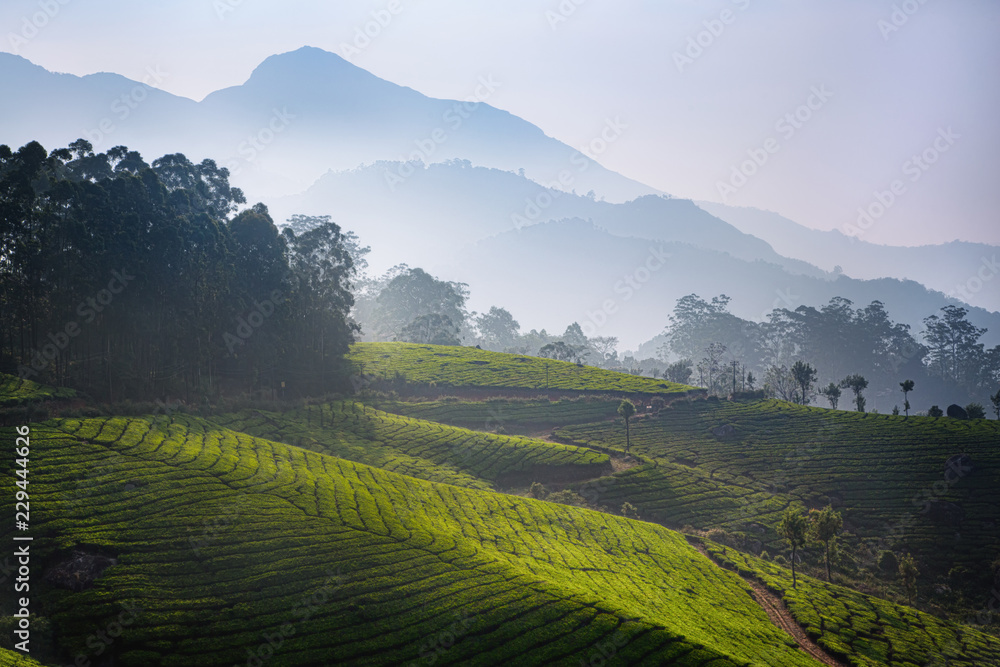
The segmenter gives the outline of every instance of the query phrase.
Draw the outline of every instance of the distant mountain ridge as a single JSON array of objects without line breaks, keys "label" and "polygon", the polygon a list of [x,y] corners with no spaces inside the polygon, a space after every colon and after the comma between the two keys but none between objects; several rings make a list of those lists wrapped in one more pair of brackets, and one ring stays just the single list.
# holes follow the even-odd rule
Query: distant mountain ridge
[{"label": "distant mountain ridge", "polygon": [[698,206],[743,231],[767,242],[780,254],[802,260],[828,271],[839,265],[845,274],[856,278],[871,279],[888,277],[913,279],[954,299],[993,311],[1000,311],[1000,247],[985,244],[956,241],[939,245],[915,246],[887,246],[870,243],[861,238],[847,236],[838,230],[826,231],[811,229],[773,212],[743,207],[734,207],[708,202],[697,202]]},{"label": "distant mountain ridge", "polygon": [[332,53],[310,47],[270,57],[258,66],[244,84],[220,90],[197,102],[156,89],[171,76],[152,68],[145,82],[135,82],[115,74],[96,74],[83,77],[52,73],[17,56],[0,52],[0,84],[7,90],[31,91],[30,95],[9,96],[0,101],[1,142],[17,147],[34,139],[53,150],[83,136],[101,151],[122,143],[152,159],[168,152],[182,152],[195,161],[210,157],[233,172],[233,181],[255,199],[302,191],[328,170],[344,170],[377,160],[436,162],[456,158],[469,159],[480,165],[514,171],[523,168],[529,177],[545,183],[557,182],[561,173],[572,170],[572,190],[596,192],[612,201],[624,201],[658,191],[606,169],[568,145],[545,135],[537,126],[486,103],[504,83],[486,75],[470,84],[470,101],[433,99],[409,88],[385,81]]}]

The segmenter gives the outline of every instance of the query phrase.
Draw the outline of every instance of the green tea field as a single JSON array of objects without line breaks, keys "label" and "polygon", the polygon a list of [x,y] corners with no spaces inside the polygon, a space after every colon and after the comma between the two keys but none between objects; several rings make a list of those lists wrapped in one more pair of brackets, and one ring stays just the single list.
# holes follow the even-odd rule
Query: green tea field
[{"label": "green tea field", "polygon": [[[848,532],[868,547],[863,553],[871,556],[879,549],[913,552],[929,576],[944,577],[955,567],[968,568],[972,588],[988,581],[990,564],[1000,553],[1000,537],[996,523],[1000,501],[1000,425],[995,421],[865,414],[799,406],[777,401],[738,403],[701,400],[675,403],[653,418],[633,420],[631,450],[651,463],[613,475],[603,484],[600,502],[612,506],[627,501],[635,504],[642,516],[679,527],[687,523],[697,528],[723,528],[741,533],[755,549],[780,547],[773,528],[785,507],[819,508],[828,504],[843,512]],[[563,427],[556,432],[561,442],[624,450],[625,434],[620,424],[604,423]]]},{"label": "green tea field", "polygon": [[[544,502],[428,482],[227,430],[197,418],[63,420],[33,427],[31,441],[35,468],[31,500],[46,510],[34,517],[32,575],[41,592],[35,594],[36,613],[60,628],[57,639],[61,655],[95,659],[92,634],[125,615],[124,630],[101,651],[121,666],[270,664],[281,665],[350,664],[576,664],[599,661],[700,666],[817,664],[769,621],[740,578],[703,557],[679,535],[659,526]],[[10,451],[6,451],[3,470],[11,470]]]},{"label": "green tea field", "polygon": [[692,387],[646,377],[631,375],[563,361],[486,351],[473,348],[395,343],[355,343],[348,357],[357,374],[369,383],[391,383],[429,387],[439,390],[463,388],[541,390],[551,389],[560,391],[660,395],[668,399],[702,392]]},{"label": "green tea field", "polygon": [[353,401],[341,401],[279,413],[251,411],[217,417],[212,420],[229,428],[419,478],[478,488],[490,488],[497,482],[516,477],[530,479],[534,475],[543,475],[547,478],[582,479],[599,476],[611,471],[608,455],[588,449],[520,437],[484,433],[386,413]]}]

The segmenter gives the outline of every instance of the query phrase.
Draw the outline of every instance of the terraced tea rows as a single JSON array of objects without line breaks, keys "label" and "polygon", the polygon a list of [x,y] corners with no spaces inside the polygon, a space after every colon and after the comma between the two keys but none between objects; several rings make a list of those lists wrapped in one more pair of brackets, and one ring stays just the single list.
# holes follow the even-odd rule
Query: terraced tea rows
[{"label": "terraced tea rows", "polygon": [[[803,507],[819,507],[829,503],[843,510],[849,528],[864,540],[913,552],[938,575],[959,564],[982,571],[1000,549],[996,520],[1000,506],[1000,428],[995,421],[877,415],[798,406],[778,401],[743,403],[694,401],[676,403],[653,419],[635,420],[631,430],[632,451],[660,464],[626,471],[609,480],[604,503],[631,501],[645,517],[699,527],[724,526],[740,528],[773,543],[777,513],[791,501]],[[624,432],[620,425],[607,423],[562,428],[556,432],[563,442],[624,449]]]},{"label": "terraced tea rows", "polygon": [[819,644],[831,654],[842,657],[861,667],[888,665],[892,667],[909,667],[913,665],[938,665],[952,667],[981,667],[1000,664],[1000,639],[959,624],[945,622],[912,608],[865,596],[853,590],[801,575],[793,589],[789,571],[774,564],[706,541],[705,546],[714,559],[746,576],[760,580],[771,590],[781,595],[793,616]]},{"label": "terraced tea rows", "polygon": [[560,476],[566,479],[585,479],[610,472],[610,460],[607,455],[586,449],[531,439],[478,432],[386,413],[353,401],[342,401],[280,413],[249,411],[213,418],[215,422],[232,429],[419,478],[476,488],[487,488],[513,478],[543,474],[547,477]]},{"label": "terraced tea rows", "polygon": [[596,422],[616,418],[620,399],[614,399],[586,396],[567,400],[493,398],[482,401],[470,401],[448,398],[439,400],[417,401],[390,400],[378,397],[366,398],[364,402],[387,412],[419,418],[445,424],[489,431],[501,428],[510,433],[527,433],[558,426]]},{"label": "terraced tea rows", "polygon": [[[44,510],[34,516],[32,576],[39,589],[34,605],[60,629],[58,640],[65,655],[95,658],[86,639],[128,610],[129,622],[103,655],[121,666],[199,666],[245,664],[463,664],[572,665],[611,662],[718,667],[729,665],[815,665],[814,660],[789,646],[790,638],[769,623],[740,578],[713,565],[678,535],[658,526],[539,501],[427,482],[239,433],[193,418],[63,420],[32,429],[32,502]],[[75,592],[46,582],[58,581],[74,552],[115,558],[90,587]],[[2,450],[5,490],[13,487],[11,450]]]},{"label": "terraced tea rows", "polygon": [[655,394],[670,398],[703,391],[687,386],[656,379],[626,374],[568,362],[467,348],[403,343],[356,343],[348,356],[357,374],[371,381],[398,381],[414,385],[433,385],[439,388],[470,388],[549,389],[567,391],[636,394]]},{"label": "terraced tea rows", "polygon": [[76,392],[67,388],[58,388],[40,384],[16,376],[0,373],[0,407],[10,407],[35,402],[60,399],[69,399],[76,396]]},{"label": "terraced tea rows", "polygon": [[36,661],[30,657],[14,650],[0,649],[0,667],[45,667],[42,663]]}]

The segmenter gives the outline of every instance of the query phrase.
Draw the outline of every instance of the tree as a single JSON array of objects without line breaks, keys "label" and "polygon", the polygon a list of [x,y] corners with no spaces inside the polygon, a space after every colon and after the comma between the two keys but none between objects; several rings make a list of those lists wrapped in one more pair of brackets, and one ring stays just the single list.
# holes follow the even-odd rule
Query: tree
[{"label": "tree", "polygon": [[919,575],[919,570],[914,558],[908,553],[899,560],[898,572],[901,580],[906,590],[909,604],[912,604],[916,591],[916,582]]},{"label": "tree", "polygon": [[843,523],[842,515],[829,506],[821,510],[811,510],[810,514],[812,519],[811,532],[815,539],[824,543],[825,553],[825,561],[828,581],[832,582],[830,563],[830,546],[842,529]]},{"label": "tree", "polygon": [[431,313],[417,316],[399,332],[398,340],[413,343],[456,346],[461,344],[459,337],[459,329],[449,316],[436,313]]},{"label": "tree", "polygon": [[766,370],[764,378],[765,387],[769,389],[776,397],[782,400],[792,402],[798,402],[798,385],[790,370],[784,365],[773,365]]},{"label": "tree", "polygon": [[539,350],[539,356],[552,359],[566,361],[581,361],[580,353],[581,351],[578,347],[568,344],[563,341],[556,341],[545,345]]},{"label": "tree", "polygon": [[601,362],[617,359],[617,354],[616,349],[619,343],[618,337],[604,336],[602,337],[594,337],[589,339],[590,346],[597,354]]},{"label": "tree", "polygon": [[692,375],[693,371],[691,367],[692,361],[689,359],[683,359],[669,364],[663,374],[664,378],[671,382],[682,384],[688,384]]},{"label": "tree", "polygon": [[945,413],[936,405],[932,405],[928,412],[928,417],[942,417]]},{"label": "tree", "polygon": [[857,374],[851,374],[841,381],[840,386],[844,388],[850,388],[853,392],[855,396],[854,401],[856,408],[858,412],[865,412],[865,406],[866,402],[862,393],[868,385],[868,381],[864,376]]},{"label": "tree", "polygon": [[792,376],[801,389],[801,401],[803,405],[807,405],[810,401],[808,396],[812,385],[817,379],[817,371],[809,364],[798,360],[793,365],[791,369]]},{"label": "tree", "polygon": [[982,346],[978,342],[986,330],[975,326],[966,319],[967,309],[949,304],[941,309],[943,316],[932,315],[924,319],[925,328],[924,337],[930,346],[929,357],[931,367],[936,369],[940,377],[960,383],[968,383],[976,374],[976,368],[983,360],[979,358],[983,353]]},{"label": "tree", "polygon": [[623,417],[626,429],[626,442],[625,453],[629,452],[630,446],[630,433],[629,429],[630,423],[630,418],[636,414],[636,406],[629,399],[623,399],[620,404],[617,411],[619,415]]},{"label": "tree", "polygon": [[998,420],[1000,420],[1000,390],[998,390],[996,394],[992,395],[990,398],[992,404],[996,415]]},{"label": "tree", "polygon": [[716,382],[718,379],[721,368],[720,362],[727,349],[726,345],[716,342],[712,342],[704,350],[706,354],[699,365],[700,370],[707,378],[707,387],[710,393],[714,391]]},{"label": "tree", "polygon": [[405,268],[389,281],[379,292],[375,300],[372,320],[369,324],[375,337],[382,340],[392,340],[398,338],[402,329],[419,316],[433,313],[448,317],[461,332],[467,317],[465,306],[468,295],[467,284],[441,281],[421,269]]},{"label": "tree", "polygon": [[748,388],[752,391],[754,390],[754,386],[757,378],[753,374],[752,372],[748,372],[746,380]]},{"label": "tree", "polygon": [[904,394],[904,410],[907,417],[910,407],[908,400],[908,393],[914,389],[915,384],[913,380],[906,380],[900,383],[901,390]]},{"label": "tree", "polygon": [[830,403],[832,409],[837,409],[838,404],[842,393],[841,388],[835,383],[831,382],[823,389],[819,392],[824,396],[825,396]]},{"label": "tree", "polygon": [[488,312],[480,315],[476,319],[476,324],[485,348],[495,351],[503,351],[516,345],[520,329],[520,325],[506,309],[493,306]]},{"label": "tree", "polygon": [[965,406],[965,409],[969,419],[984,419],[986,415],[984,406],[976,401]]},{"label": "tree", "polygon": [[805,544],[807,539],[809,524],[807,518],[802,514],[792,509],[787,509],[782,516],[782,518],[777,527],[778,532],[788,543],[792,551],[791,558],[791,565],[793,580],[793,588],[796,588],[796,573],[795,566],[797,550]]}]

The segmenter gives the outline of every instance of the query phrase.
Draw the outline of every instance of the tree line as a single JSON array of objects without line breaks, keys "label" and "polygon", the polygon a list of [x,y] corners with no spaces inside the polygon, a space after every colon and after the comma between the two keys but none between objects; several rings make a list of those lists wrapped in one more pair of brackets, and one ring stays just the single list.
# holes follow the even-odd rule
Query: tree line
[{"label": "tree line", "polygon": [[302,394],[328,391],[345,381],[343,358],[358,328],[349,317],[358,249],[356,237],[325,219],[304,219],[280,232],[262,203],[239,211],[246,202],[243,192],[229,184],[229,172],[209,159],[195,165],[182,154],[165,155],[149,164],[139,154],[121,145],[97,154],[89,142],[80,140],[50,153],[34,141],[16,151],[0,145],[0,297],[0,369],[23,378],[80,389],[101,400],[160,399],[206,400],[223,393]]}]

